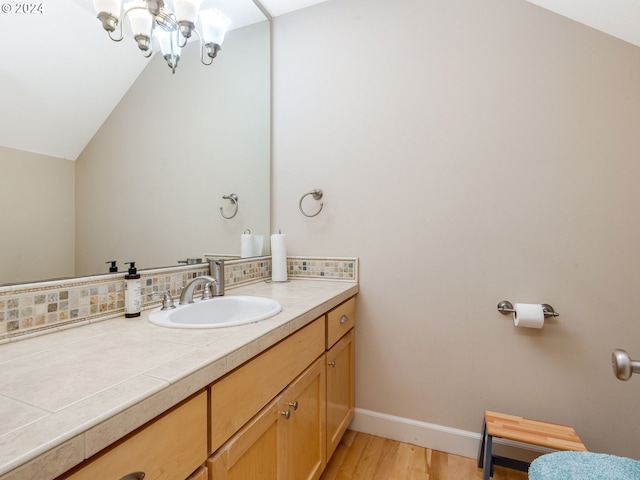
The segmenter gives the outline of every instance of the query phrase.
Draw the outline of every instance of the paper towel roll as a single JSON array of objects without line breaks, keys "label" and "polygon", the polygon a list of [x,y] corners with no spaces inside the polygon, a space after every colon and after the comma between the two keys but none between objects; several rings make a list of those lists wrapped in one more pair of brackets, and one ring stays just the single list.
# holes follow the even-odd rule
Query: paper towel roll
[{"label": "paper towel roll", "polygon": [[520,327],[535,328],[539,329],[543,327],[544,323],[544,314],[542,304],[531,304],[517,303],[513,306],[515,311],[514,318],[514,323],[516,327]]},{"label": "paper towel roll", "polygon": [[277,282],[287,281],[286,236],[285,234],[273,234],[271,237],[272,272],[272,281]]},{"label": "paper towel roll", "polygon": [[255,256],[254,251],[254,234],[241,234],[241,258],[246,258],[250,257]]},{"label": "paper towel roll", "polygon": [[264,238],[263,235],[254,235],[253,250],[253,256],[261,256],[262,254]]}]

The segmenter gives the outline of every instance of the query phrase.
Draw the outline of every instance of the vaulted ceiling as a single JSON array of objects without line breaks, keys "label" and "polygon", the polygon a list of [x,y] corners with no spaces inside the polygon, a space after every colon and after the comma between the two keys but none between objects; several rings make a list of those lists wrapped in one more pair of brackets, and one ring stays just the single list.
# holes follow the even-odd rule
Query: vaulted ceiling
[{"label": "vaulted ceiling", "polygon": [[[0,64],[0,93],[3,113],[0,117],[0,146],[8,147],[67,159],[75,160],[146,65],[147,61],[133,45],[114,47],[96,18],[91,0],[56,0],[42,3],[46,11],[38,14],[0,14],[0,40],[3,46],[3,60]],[[640,3],[636,0],[527,0],[530,2],[636,45],[640,45]],[[232,20],[232,28],[239,28],[265,19],[252,0],[204,0],[203,4],[211,3],[226,12]],[[326,0],[261,0],[262,5],[274,17],[321,2]]]},{"label": "vaulted ceiling", "polygon": [[527,0],[530,2],[593,28],[601,31],[635,45],[640,46],[640,3],[636,0]]},{"label": "vaulted ceiling", "polygon": [[[147,64],[148,60],[143,57],[132,39],[125,38],[122,43],[129,41],[129,45],[116,44],[109,39],[98,20],[91,0],[57,0],[43,3],[43,13],[19,14],[14,12],[0,13],[0,43],[3,47],[3,60],[0,64],[0,97],[2,101],[0,120],[0,146],[8,147],[66,159],[75,160]],[[203,6],[212,5],[223,11],[232,21],[231,30],[266,20],[252,0],[203,0]],[[323,1],[319,0],[266,0],[261,3],[273,17]]]}]

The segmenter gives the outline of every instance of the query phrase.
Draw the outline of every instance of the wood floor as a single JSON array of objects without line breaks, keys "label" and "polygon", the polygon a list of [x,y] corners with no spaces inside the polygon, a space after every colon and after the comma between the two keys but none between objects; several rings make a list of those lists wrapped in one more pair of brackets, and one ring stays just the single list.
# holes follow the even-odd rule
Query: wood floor
[{"label": "wood floor", "polygon": [[[373,480],[471,480],[482,479],[482,470],[477,468],[477,460],[449,454],[354,431],[347,431],[320,479],[321,480],[343,480],[350,479]],[[493,480],[524,480],[528,478],[526,473],[495,466]]]}]

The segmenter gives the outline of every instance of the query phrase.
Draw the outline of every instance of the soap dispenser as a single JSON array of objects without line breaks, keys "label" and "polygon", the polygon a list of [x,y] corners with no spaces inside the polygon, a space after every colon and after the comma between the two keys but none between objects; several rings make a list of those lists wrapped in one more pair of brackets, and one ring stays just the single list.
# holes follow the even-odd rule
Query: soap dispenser
[{"label": "soap dispenser", "polygon": [[135,262],[124,262],[129,265],[128,274],[125,275],[125,287],[124,291],[125,297],[125,318],[131,318],[141,316],[141,275],[137,273],[137,270],[135,266]]}]

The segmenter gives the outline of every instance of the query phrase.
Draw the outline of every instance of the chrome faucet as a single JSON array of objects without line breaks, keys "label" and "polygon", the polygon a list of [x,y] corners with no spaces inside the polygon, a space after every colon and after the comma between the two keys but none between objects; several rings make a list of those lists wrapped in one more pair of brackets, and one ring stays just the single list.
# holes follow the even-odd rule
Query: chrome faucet
[{"label": "chrome faucet", "polygon": [[218,283],[216,279],[206,275],[202,275],[195,278],[190,281],[184,288],[181,293],[179,303],[182,304],[194,303],[193,296],[195,289],[201,284],[205,284],[205,289],[210,288],[210,284],[215,285]]}]

